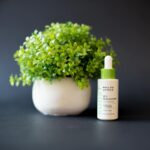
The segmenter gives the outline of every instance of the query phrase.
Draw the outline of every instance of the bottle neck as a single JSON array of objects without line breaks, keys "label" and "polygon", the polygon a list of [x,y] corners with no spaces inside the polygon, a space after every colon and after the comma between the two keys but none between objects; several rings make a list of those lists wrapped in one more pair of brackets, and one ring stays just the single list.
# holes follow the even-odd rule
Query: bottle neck
[{"label": "bottle neck", "polygon": [[110,69],[106,69],[104,68],[102,69],[101,70],[101,79],[115,79],[116,77],[115,69],[114,68]]}]

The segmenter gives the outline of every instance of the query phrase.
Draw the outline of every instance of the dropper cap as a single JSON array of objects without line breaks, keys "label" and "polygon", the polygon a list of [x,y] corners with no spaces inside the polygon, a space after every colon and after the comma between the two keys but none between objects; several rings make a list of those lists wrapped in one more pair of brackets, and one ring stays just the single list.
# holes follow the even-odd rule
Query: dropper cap
[{"label": "dropper cap", "polygon": [[112,61],[113,61],[112,57],[108,55],[108,56],[105,57],[104,62],[104,67],[105,68],[101,69],[101,78],[104,79],[115,79],[115,70],[112,66]]}]

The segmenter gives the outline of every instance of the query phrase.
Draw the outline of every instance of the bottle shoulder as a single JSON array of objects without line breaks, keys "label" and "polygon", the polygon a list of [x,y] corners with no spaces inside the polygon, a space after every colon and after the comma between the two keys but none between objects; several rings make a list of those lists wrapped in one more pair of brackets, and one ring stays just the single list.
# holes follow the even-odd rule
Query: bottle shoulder
[{"label": "bottle shoulder", "polygon": [[98,81],[119,81],[119,79],[98,79]]},{"label": "bottle shoulder", "polygon": [[119,84],[119,80],[117,79],[98,79],[98,84]]}]

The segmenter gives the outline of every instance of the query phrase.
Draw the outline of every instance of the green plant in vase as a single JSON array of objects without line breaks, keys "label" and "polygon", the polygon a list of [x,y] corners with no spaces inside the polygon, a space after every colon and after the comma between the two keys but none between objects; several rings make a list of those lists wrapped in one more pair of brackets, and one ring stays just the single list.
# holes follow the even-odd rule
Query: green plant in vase
[{"label": "green plant in vase", "polygon": [[108,38],[104,39],[100,38],[96,38],[91,32],[91,27],[87,25],[69,22],[65,23],[52,23],[49,25],[47,25],[43,31],[39,31],[35,30],[29,37],[26,37],[26,39],[22,46],[15,52],[14,57],[15,61],[17,62],[20,68],[20,75],[10,75],[10,84],[18,86],[21,82],[23,86],[30,85],[36,81],[40,81],[49,82],[52,86],[57,79],[60,83],[62,79],[68,78],[71,79],[79,90],[83,91],[89,87],[90,87],[89,79],[95,79],[100,78],[100,71],[103,66],[104,58],[107,55],[111,55],[116,63],[116,54],[112,47],[111,40]]}]

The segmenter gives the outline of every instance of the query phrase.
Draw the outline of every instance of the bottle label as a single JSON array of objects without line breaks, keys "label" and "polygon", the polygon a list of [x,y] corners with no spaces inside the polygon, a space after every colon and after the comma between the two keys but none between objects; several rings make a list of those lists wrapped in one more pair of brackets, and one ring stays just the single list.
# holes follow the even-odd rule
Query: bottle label
[{"label": "bottle label", "polygon": [[99,79],[98,82],[98,93],[97,110],[97,117],[100,119],[106,120],[110,120],[117,119],[118,117],[118,80],[116,79]]}]

